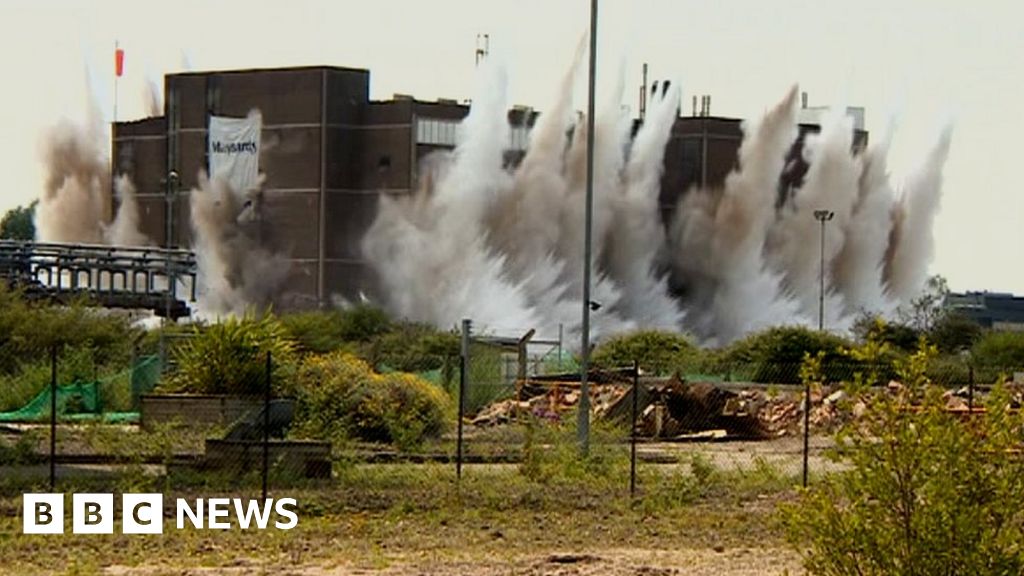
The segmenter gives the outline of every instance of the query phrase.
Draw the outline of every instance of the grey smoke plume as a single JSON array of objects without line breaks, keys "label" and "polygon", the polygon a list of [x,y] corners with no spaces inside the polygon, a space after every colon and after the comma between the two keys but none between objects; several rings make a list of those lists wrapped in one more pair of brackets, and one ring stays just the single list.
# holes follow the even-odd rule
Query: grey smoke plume
[{"label": "grey smoke plume", "polygon": [[138,206],[135,187],[127,175],[122,175],[115,179],[114,186],[115,192],[118,202],[118,208],[113,222],[108,226],[103,226],[103,238],[105,243],[116,246],[150,246],[154,244],[151,239],[141,232],[139,224]]},{"label": "grey smoke plume", "polygon": [[126,175],[116,178],[113,186],[118,206],[117,213],[111,219],[111,173],[107,138],[100,113],[94,99],[90,97],[86,121],[83,126],[64,120],[46,132],[42,141],[46,177],[36,216],[37,241],[142,246],[153,244],[140,230],[135,186]]},{"label": "grey smoke plume", "polygon": [[892,139],[891,127],[877,142],[870,145],[862,158],[863,170],[858,186],[857,202],[846,232],[845,241],[834,268],[836,288],[845,296],[846,314],[854,314],[865,311],[887,315],[894,311],[896,304],[886,293],[883,271],[889,240],[891,224],[890,215],[895,197],[887,169],[887,155]]},{"label": "grey smoke plume", "polygon": [[109,220],[110,192],[109,164],[104,145],[105,136],[98,112],[93,109],[84,127],[64,120],[46,133],[43,139],[43,157],[46,173],[43,191],[36,213],[36,238],[42,242],[103,243],[103,224]]},{"label": "grey smoke plume", "polygon": [[948,156],[953,129],[947,127],[942,132],[937,142],[921,166],[910,176],[902,189],[898,211],[898,226],[894,228],[894,243],[887,269],[888,289],[891,296],[901,302],[907,302],[918,296],[927,279],[928,266],[934,251],[933,221],[940,205],[942,177],[942,169]]},{"label": "grey smoke plume", "polygon": [[[652,94],[647,116],[632,144],[630,157],[625,169],[625,181],[608,205],[613,214],[611,230],[606,230],[605,268],[610,278],[622,287],[622,295],[615,310],[646,328],[675,329],[682,325],[683,314],[677,302],[669,295],[667,276],[657,269],[655,260],[665,243],[665,235],[661,227],[650,224],[660,220],[659,199],[664,152],[679,105],[680,91],[674,86],[666,92]],[[622,140],[623,147],[629,140]]]},{"label": "grey smoke plume", "polygon": [[388,264],[376,267],[383,283],[388,287],[386,304],[396,315],[449,327],[469,316],[482,326],[536,326],[540,319],[535,310],[528,302],[522,283],[514,280],[506,270],[507,257],[493,252],[487,242],[485,221],[500,193],[512,186],[512,178],[503,168],[503,156],[509,136],[504,88],[505,76],[499,68],[485,63],[470,113],[458,130],[458,143],[452,152],[434,159],[420,179],[420,187],[408,197],[382,198],[379,215],[363,239],[363,252],[375,263]]},{"label": "grey smoke plume", "polygon": [[833,212],[834,218],[825,226],[824,255],[826,275],[825,282],[829,300],[825,308],[830,326],[835,326],[841,321],[845,307],[840,295],[832,290],[834,286],[830,272],[832,264],[843,247],[856,200],[862,167],[860,159],[852,155],[853,139],[853,127],[849,117],[833,111],[823,122],[821,134],[807,136],[804,149],[805,157],[810,166],[804,182],[772,230],[775,250],[771,254],[771,262],[783,275],[785,285],[799,304],[802,312],[806,317],[816,317],[818,313],[821,232],[820,224],[813,216],[813,211],[825,209]]},{"label": "grey smoke plume", "polygon": [[[726,343],[757,329],[780,324],[813,325],[817,316],[821,229],[812,211],[826,208],[836,214],[825,230],[825,262],[828,326],[842,330],[859,309],[887,312],[918,293],[931,255],[930,227],[940,192],[940,177],[948,136],[906,187],[903,202],[895,206],[885,161],[888,139],[859,156],[853,149],[853,126],[843,114],[831,114],[820,135],[808,138],[805,150],[810,167],[803,185],[780,204],[780,176],[797,135],[795,88],[760,120],[745,126],[738,166],[719,189],[686,191],[665,229],[658,205],[664,152],[680,97],[675,88],[652,98],[649,113],[634,137],[630,137],[630,121],[619,106],[619,91],[595,121],[594,275],[593,298],[603,305],[593,316],[595,337],[642,326],[688,331],[709,342]],[[432,156],[421,168],[417,190],[407,197],[383,197],[377,218],[363,241],[363,252],[381,277],[385,304],[394,314],[448,327],[467,316],[486,327],[551,329],[558,322],[577,335],[582,283],[586,121],[570,109],[581,55],[578,51],[547,114],[540,115],[521,163],[508,169],[502,156],[508,133],[503,82],[494,80],[495,70],[476,95],[454,152]]]},{"label": "grey smoke plume", "polygon": [[289,273],[288,259],[269,247],[270,243],[263,236],[258,211],[259,196],[256,192],[243,196],[233,191],[224,179],[219,177],[210,179],[203,173],[199,174],[199,187],[190,191],[190,215],[193,232],[193,248],[196,253],[198,268],[197,283],[198,315],[214,317],[241,314],[252,308],[261,309],[269,306],[280,293]]},{"label": "grey smoke plume", "polygon": [[148,117],[155,117],[163,115],[163,111],[162,90],[152,78],[147,78],[144,88],[143,96],[146,109],[146,113]]},{"label": "grey smoke plume", "polygon": [[692,288],[687,301],[693,311],[689,324],[694,331],[706,338],[728,342],[750,331],[773,325],[802,321],[796,304],[782,288],[780,274],[770,268],[765,260],[768,232],[776,221],[775,203],[777,198],[779,175],[784,167],[785,157],[797,134],[795,121],[797,89],[793,87],[782,102],[768,112],[760,122],[744,127],[745,137],[739,152],[739,168],[727,177],[722,190],[693,190],[677,207],[673,229],[672,255],[677,277]]}]

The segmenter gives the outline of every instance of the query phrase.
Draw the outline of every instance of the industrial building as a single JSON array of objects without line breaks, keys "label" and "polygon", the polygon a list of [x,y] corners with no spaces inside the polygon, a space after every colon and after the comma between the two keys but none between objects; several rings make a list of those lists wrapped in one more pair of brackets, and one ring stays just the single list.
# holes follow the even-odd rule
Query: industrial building
[{"label": "industrial building", "polygon": [[953,293],[947,297],[945,304],[947,308],[961,313],[975,321],[985,328],[1010,331],[1024,331],[1024,297],[1007,293],[991,292],[977,292]]},{"label": "industrial building", "polygon": [[[195,72],[166,75],[164,116],[114,124],[113,172],[130,175],[137,187],[142,232],[162,246],[190,246],[188,191],[197,185],[197,174],[208,165],[208,120],[210,116],[244,117],[251,109],[259,109],[263,118],[260,170],[266,175],[260,198],[260,224],[273,232],[277,243],[290,257],[289,299],[282,306],[306,308],[328,305],[336,295],[349,299],[375,292],[374,271],[361,255],[360,240],[373,221],[380,194],[407,194],[416,187],[418,162],[432,151],[454,147],[457,123],[468,113],[468,105],[452,100],[422,101],[400,94],[387,101],[371,101],[369,70],[322,66],[312,67]],[[665,220],[680,196],[693,185],[717,186],[735,166],[742,133],[739,119],[711,116],[709,96],[690,115],[677,118],[666,150],[660,202]],[[507,158],[511,164],[521,159],[536,112],[518,106],[509,112],[511,132]],[[801,136],[791,152],[791,162],[780,182],[780,196],[799,185],[806,168],[800,153],[804,134],[818,129],[814,124],[802,124]],[[864,147],[868,138],[860,124],[856,132],[855,147]],[[177,183],[167,180],[172,171],[178,175]]]}]

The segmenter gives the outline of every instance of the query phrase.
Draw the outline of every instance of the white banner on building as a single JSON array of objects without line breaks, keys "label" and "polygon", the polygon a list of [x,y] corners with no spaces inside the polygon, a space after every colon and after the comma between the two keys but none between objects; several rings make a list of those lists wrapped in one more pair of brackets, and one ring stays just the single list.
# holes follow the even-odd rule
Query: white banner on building
[{"label": "white banner on building", "polygon": [[211,116],[209,122],[209,171],[211,178],[219,176],[227,180],[235,192],[241,194],[258,187],[258,163],[261,138],[262,119],[260,113],[254,110],[245,118],[235,118]]}]

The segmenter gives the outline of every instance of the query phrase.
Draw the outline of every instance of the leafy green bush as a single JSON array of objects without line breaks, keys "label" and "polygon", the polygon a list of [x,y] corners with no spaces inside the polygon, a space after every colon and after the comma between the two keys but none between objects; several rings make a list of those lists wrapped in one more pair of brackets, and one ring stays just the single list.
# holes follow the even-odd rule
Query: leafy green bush
[{"label": "leafy green bush", "polygon": [[1024,369],[1024,332],[997,332],[993,331],[986,334],[975,343],[972,349],[972,360],[977,366],[1011,370],[1019,370]]},{"label": "leafy green bush", "polygon": [[266,386],[266,355],[271,354],[273,371],[272,379],[279,392],[287,392],[289,374],[295,359],[295,345],[276,318],[268,314],[260,318],[250,315],[240,318],[229,318],[206,327],[194,326],[192,336],[174,348],[173,353],[178,368],[160,388],[164,392],[182,392],[216,394],[263,394]]},{"label": "leafy green bush", "polygon": [[757,382],[782,383],[800,383],[799,370],[805,355],[817,356],[819,352],[823,354],[822,371],[826,381],[839,381],[851,379],[856,371],[861,368],[860,363],[845,353],[851,346],[850,342],[833,334],[796,326],[774,327],[748,336],[725,348],[721,355],[722,368],[733,371],[737,367],[749,367],[749,372],[743,376]]},{"label": "leafy green bush", "polygon": [[5,284],[0,283],[0,374],[12,374],[26,363],[48,359],[52,346],[65,346],[91,348],[95,351],[95,362],[100,366],[126,364],[131,356],[131,342],[140,331],[132,327],[126,315],[116,312],[87,307],[83,300],[67,306],[55,306],[47,304],[27,302],[19,292],[8,289]]},{"label": "leafy green bush", "polygon": [[936,345],[940,353],[947,354],[955,354],[965,350],[970,350],[975,343],[983,336],[984,330],[978,323],[961,312],[953,310],[947,312],[937,319],[927,334],[929,341]]},{"label": "leafy green bush", "polygon": [[367,342],[391,330],[391,322],[382,310],[368,306],[361,305],[347,310],[318,311],[289,314],[279,317],[282,324],[301,349],[317,353],[323,353],[341,349],[355,349],[354,344]]},{"label": "leafy green bush", "polygon": [[[51,384],[52,370],[51,359],[48,355],[42,358],[34,358],[24,362],[18,362],[14,369],[6,374],[0,374],[0,412],[12,411],[21,408]],[[96,380],[99,368],[95,361],[96,352],[91,347],[75,347],[63,348],[59,351],[57,359],[57,376],[59,384],[68,384],[74,382],[90,382]]]},{"label": "leafy green bush", "polygon": [[374,372],[367,363],[350,354],[340,351],[322,355],[307,356],[297,368],[296,379],[297,413],[292,433],[301,437],[332,439],[354,438],[369,441],[395,443],[401,450],[414,448],[426,438],[440,434],[444,428],[450,403],[443,391],[414,375],[401,373],[381,375]]},{"label": "leafy green bush", "polygon": [[363,356],[372,366],[379,370],[386,368],[407,372],[419,372],[444,368],[446,359],[458,358],[460,354],[460,336],[453,332],[442,332],[430,326],[414,323],[402,323],[393,327],[392,331],[379,335],[364,347]]},{"label": "leafy green bush", "polygon": [[928,346],[896,366],[904,386],[896,395],[881,391],[873,397],[864,416],[844,425],[836,437],[837,447],[833,457],[850,468],[834,474],[802,494],[799,500],[781,510],[788,538],[804,558],[806,570],[818,576],[970,574],[985,575],[1021,574],[1024,568],[1024,509],[1019,504],[1019,495],[1024,487],[1024,461],[1015,453],[1021,448],[1022,412],[1010,410],[1010,396],[1000,387],[988,398],[986,413],[966,421],[946,411],[941,389],[929,384],[925,369],[936,348]]},{"label": "leafy green bush", "polygon": [[656,374],[669,375],[673,372],[683,370],[694,362],[700,351],[684,336],[668,332],[653,330],[647,330],[616,336],[597,346],[593,353],[593,366],[608,368],[616,368],[631,367],[636,360],[642,369]]}]

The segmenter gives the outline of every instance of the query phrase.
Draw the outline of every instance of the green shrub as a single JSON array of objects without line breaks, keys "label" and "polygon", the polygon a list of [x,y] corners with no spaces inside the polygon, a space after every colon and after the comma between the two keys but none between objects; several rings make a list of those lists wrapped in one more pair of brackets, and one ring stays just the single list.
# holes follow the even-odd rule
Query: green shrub
[{"label": "green shrub", "polygon": [[391,330],[391,324],[386,314],[379,309],[362,305],[346,310],[317,311],[283,315],[280,320],[286,330],[302,350],[318,353],[324,353],[342,349],[355,350],[355,343],[364,343]]},{"label": "green shrub", "polygon": [[1001,369],[1011,371],[1024,369],[1024,332],[994,332],[985,333],[974,345],[971,352],[972,360],[977,366]]},{"label": "green shrub", "polygon": [[266,361],[268,352],[272,357],[273,381],[278,393],[288,393],[288,376],[294,362],[295,346],[275,317],[268,314],[259,319],[249,314],[242,318],[230,318],[205,327],[194,326],[192,336],[175,347],[172,353],[178,367],[166,383],[161,385],[161,391],[217,394],[263,394],[266,386]]},{"label": "green shrub", "polygon": [[987,412],[968,422],[946,411],[940,388],[929,385],[925,370],[936,349],[927,346],[913,356],[898,362],[897,370],[905,388],[895,394],[880,392],[873,397],[865,416],[843,426],[836,438],[837,448],[832,457],[849,468],[834,474],[802,494],[798,501],[781,509],[789,541],[804,556],[806,570],[818,576],[970,574],[985,575],[1021,574],[1024,568],[1024,509],[1019,504],[1019,495],[1024,487],[1024,460],[1014,453],[1021,448],[1022,414],[1010,409],[1010,396],[1000,387],[988,399]]},{"label": "green shrub", "polygon": [[631,367],[636,360],[642,369],[656,374],[669,375],[676,371],[684,370],[696,360],[700,350],[684,336],[664,331],[648,330],[616,336],[597,346],[593,353],[593,365],[597,367],[610,368]]},{"label": "green shrub", "polygon": [[[8,374],[0,374],[0,412],[12,411],[21,408],[46,388],[50,386],[52,366],[48,355],[42,358],[34,358],[24,362],[19,362]],[[90,382],[96,380],[99,369],[95,361],[96,351],[85,346],[60,349],[57,360],[57,378],[60,385],[76,382]]]},{"label": "green shrub", "polygon": [[107,365],[126,364],[131,356],[131,343],[140,330],[131,327],[128,317],[122,313],[87,307],[84,301],[78,301],[66,306],[27,302],[18,291],[12,291],[0,282],[0,374],[10,374],[19,370],[24,364],[49,359],[52,346],[91,347],[95,352],[95,362],[101,366]]},{"label": "green shrub", "polygon": [[737,367],[747,369],[742,377],[753,381],[772,383],[800,383],[799,370],[805,355],[816,356],[819,352],[823,354],[822,371],[826,381],[842,381],[851,379],[856,371],[862,368],[859,363],[844,352],[852,346],[850,342],[833,334],[796,326],[774,327],[748,336],[723,349],[720,359],[723,368],[734,372]]},{"label": "green shrub", "polygon": [[390,369],[407,372],[419,372],[443,368],[447,359],[458,358],[460,354],[460,336],[453,332],[442,332],[430,326],[414,323],[400,323],[390,332],[377,336],[364,347],[363,357],[377,370]]},{"label": "green shrub", "polygon": [[983,336],[984,330],[978,323],[961,312],[953,310],[945,313],[936,320],[927,334],[929,341],[936,345],[940,353],[947,354],[955,354],[965,350],[970,350],[975,343]]},{"label": "green shrub", "polygon": [[448,397],[440,389],[411,374],[396,373],[381,375],[374,372],[367,363],[346,352],[334,352],[323,355],[312,355],[303,359],[296,372],[297,413],[292,433],[304,437],[331,439],[353,438],[377,442],[392,442],[402,450],[414,448],[426,438],[440,434],[444,428],[449,407]]}]

